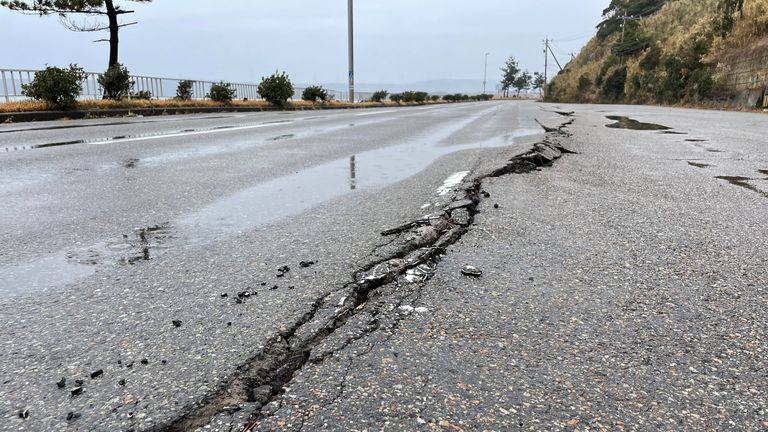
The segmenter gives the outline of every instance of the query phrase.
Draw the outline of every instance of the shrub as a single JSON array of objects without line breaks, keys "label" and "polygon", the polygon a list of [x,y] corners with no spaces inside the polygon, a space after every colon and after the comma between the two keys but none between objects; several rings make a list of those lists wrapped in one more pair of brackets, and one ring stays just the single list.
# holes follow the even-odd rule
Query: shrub
[{"label": "shrub", "polygon": [[440,100],[440,96],[436,95],[432,95],[431,97],[430,95],[430,100],[434,102],[438,102],[436,101]]},{"label": "shrub", "polygon": [[48,67],[44,70],[36,73],[32,82],[22,85],[22,93],[26,96],[45,103],[53,107],[64,108],[70,108],[76,105],[78,96],[82,90],[82,82],[86,76],[82,68],[75,65],[70,65],[68,69],[64,69],[56,67]]},{"label": "shrub", "polygon": [[447,94],[443,96],[442,99],[447,102],[456,102],[455,95],[451,94]]},{"label": "shrub", "polygon": [[627,77],[627,67],[624,66],[613,71],[605,80],[602,87],[602,93],[609,101],[614,102],[618,101],[623,96]]},{"label": "shrub", "polygon": [[403,101],[403,94],[398,93],[394,93],[389,96],[390,100],[396,103],[401,103],[399,102]]},{"label": "shrub", "polygon": [[268,77],[263,77],[257,91],[260,95],[267,101],[277,106],[285,106],[287,102],[294,95],[294,88],[288,76],[285,72],[281,73],[276,73]]},{"label": "shrub", "polygon": [[371,100],[374,102],[381,102],[386,99],[389,94],[388,91],[384,90],[380,90],[373,93]]},{"label": "shrub", "polygon": [[236,96],[236,90],[232,87],[230,83],[226,82],[221,82],[213,84],[212,85],[209,93],[206,97],[214,101],[223,103],[227,104],[232,102],[232,101]]},{"label": "shrub", "polygon": [[193,96],[192,89],[194,82],[190,80],[183,80],[178,83],[176,93],[176,99],[181,100],[191,100]]},{"label": "shrub", "polygon": [[302,100],[306,101],[317,102],[324,102],[328,100],[329,96],[327,91],[323,87],[319,86],[311,86],[304,89],[302,95]]},{"label": "shrub", "polygon": [[132,99],[143,100],[149,100],[153,97],[152,96],[151,92],[147,90],[142,90],[132,94],[131,97]]},{"label": "shrub", "polygon": [[407,91],[402,94],[402,101],[407,103],[411,103],[415,102],[418,103],[422,103],[426,101],[429,96],[427,92],[421,92]]},{"label": "shrub", "polygon": [[106,72],[98,77],[98,82],[103,89],[104,98],[115,100],[121,100],[129,96],[134,83],[130,78],[130,75],[128,69],[119,63],[116,64],[108,68]]}]

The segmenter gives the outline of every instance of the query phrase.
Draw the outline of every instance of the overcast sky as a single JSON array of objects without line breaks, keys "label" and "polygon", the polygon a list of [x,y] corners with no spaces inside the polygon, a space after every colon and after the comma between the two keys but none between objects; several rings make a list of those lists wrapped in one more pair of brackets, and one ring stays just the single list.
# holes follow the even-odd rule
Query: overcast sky
[{"label": "overcast sky", "polygon": [[[157,0],[147,5],[116,0],[125,7],[135,9],[137,13],[122,18],[139,21],[139,25],[121,29],[120,59],[134,74],[243,82],[251,82],[277,69],[287,71],[296,83],[320,83],[345,82],[347,74],[346,0]],[[356,78],[359,83],[390,83],[403,84],[431,80],[476,80],[482,88],[484,53],[490,52],[488,70],[490,83],[498,80],[499,69],[508,55],[514,55],[530,72],[543,70],[542,40],[548,36],[556,40],[554,50],[560,61],[567,61],[571,52],[576,52],[589,40],[608,0],[355,0]],[[91,42],[108,35],[72,32],[62,27],[56,17],[25,16],[0,7],[0,68],[42,68],[45,64],[62,66],[74,62],[91,71],[104,71],[108,58],[108,44]]]}]

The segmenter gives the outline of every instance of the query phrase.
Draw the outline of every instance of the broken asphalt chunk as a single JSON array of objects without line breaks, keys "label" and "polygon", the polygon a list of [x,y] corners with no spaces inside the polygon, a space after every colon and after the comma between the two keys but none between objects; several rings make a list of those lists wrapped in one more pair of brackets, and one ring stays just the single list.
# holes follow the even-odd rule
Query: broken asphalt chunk
[{"label": "broken asphalt chunk", "polygon": [[57,382],[57,387],[60,389],[62,389],[66,387],[66,378],[64,377],[62,377],[60,381]]},{"label": "broken asphalt chunk", "polygon": [[94,379],[100,377],[104,373],[103,369],[98,369],[100,370],[95,371],[90,374],[91,379]]},{"label": "broken asphalt chunk", "polygon": [[310,267],[316,263],[313,261],[301,261],[298,265],[302,268],[306,268]]},{"label": "broken asphalt chunk", "polygon": [[289,271],[290,273],[290,267],[286,265],[286,266],[279,267],[277,271],[278,271],[277,277],[279,278],[284,277]]},{"label": "broken asphalt chunk", "polygon": [[140,361],[141,364],[146,365],[149,363],[148,359],[145,358]]},{"label": "broken asphalt chunk", "polygon": [[27,409],[22,409],[24,410],[19,410],[18,415],[19,418],[23,419],[27,419],[29,416],[29,410]]},{"label": "broken asphalt chunk", "polygon": [[70,411],[67,415],[66,419],[67,421],[71,421],[79,419],[81,416],[81,414]]},{"label": "broken asphalt chunk", "polygon": [[468,199],[464,199],[456,201],[455,201],[449,204],[444,210],[449,212],[462,208],[471,207],[474,203],[472,200]]},{"label": "broken asphalt chunk", "polygon": [[173,320],[172,323],[173,326],[177,328],[182,326],[182,321],[180,320]]},{"label": "broken asphalt chunk", "polygon": [[466,265],[461,271],[462,274],[466,276],[475,277],[479,277],[483,274],[482,270],[470,265]]},{"label": "broken asphalt chunk", "polygon": [[70,392],[72,396],[77,396],[82,394],[83,392],[83,388],[78,386],[71,389]]}]

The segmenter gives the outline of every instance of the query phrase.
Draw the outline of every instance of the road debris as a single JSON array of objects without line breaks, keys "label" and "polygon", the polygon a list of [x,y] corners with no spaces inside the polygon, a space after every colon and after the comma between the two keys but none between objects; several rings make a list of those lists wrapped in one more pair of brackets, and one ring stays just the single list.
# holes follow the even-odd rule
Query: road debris
[{"label": "road debris", "polygon": [[478,277],[482,276],[482,270],[470,265],[466,265],[461,271],[462,274],[466,276],[474,277]]}]

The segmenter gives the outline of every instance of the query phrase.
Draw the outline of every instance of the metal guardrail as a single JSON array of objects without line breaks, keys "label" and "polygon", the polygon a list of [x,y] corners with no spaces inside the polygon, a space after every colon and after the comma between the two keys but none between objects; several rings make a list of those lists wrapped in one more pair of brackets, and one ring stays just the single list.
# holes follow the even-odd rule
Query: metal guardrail
[{"label": "metal guardrail", "polygon": [[[22,84],[29,84],[39,70],[25,69],[0,69],[0,76],[2,95],[0,100],[11,102],[29,99],[22,92]],[[180,78],[169,78],[134,75],[130,76],[134,83],[133,92],[149,91],[154,99],[170,99],[176,96],[176,89],[179,82],[185,80]],[[103,98],[103,89],[98,83],[98,77],[101,73],[87,72],[82,84],[80,100],[99,99]],[[259,84],[247,83],[230,83],[236,91],[236,99],[258,100],[262,99],[257,90]],[[193,82],[192,91],[192,98],[196,100],[205,100],[207,95],[210,91],[211,86],[220,81],[196,80],[188,80]],[[348,93],[344,91],[327,90],[335,100],[346,101]],[[356,101],[362,101],[371,98],[373,93],[356,92]],[[294,89],[293,100],[300,100],[304,88],[300,87]]]}]

